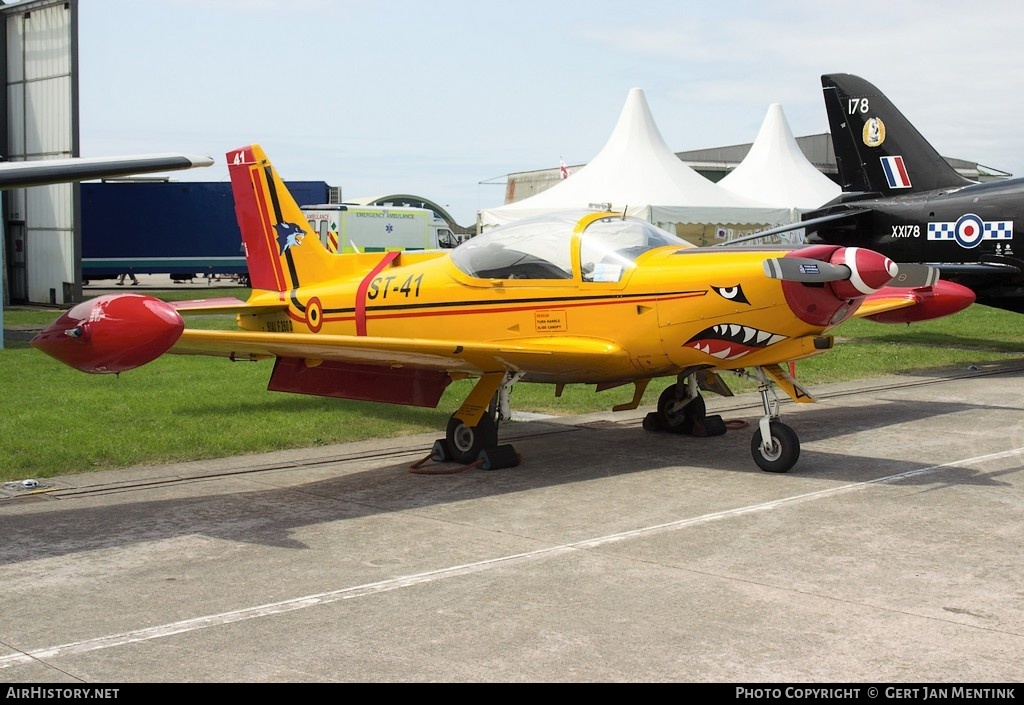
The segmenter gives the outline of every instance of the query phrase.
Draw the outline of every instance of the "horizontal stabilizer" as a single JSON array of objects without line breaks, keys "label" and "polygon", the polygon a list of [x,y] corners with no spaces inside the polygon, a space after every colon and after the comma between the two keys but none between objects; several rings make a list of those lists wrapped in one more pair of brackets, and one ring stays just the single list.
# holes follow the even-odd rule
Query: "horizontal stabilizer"
[{"label": "horizontal stabilizer", "polygon": [[255,315],[287,310],[287,304],[283,302],[266,305],[254,305],[233,297],[223,297],[221,298],[170,302],[171,306],[181,315],[219,315],[243,313]]}]

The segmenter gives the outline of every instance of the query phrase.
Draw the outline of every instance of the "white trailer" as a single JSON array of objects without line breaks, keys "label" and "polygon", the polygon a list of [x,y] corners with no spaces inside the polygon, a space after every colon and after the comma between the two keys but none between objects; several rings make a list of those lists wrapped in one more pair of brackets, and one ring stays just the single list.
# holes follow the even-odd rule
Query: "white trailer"
[{"label": "white trailer", "polygon": [[302,206],[302,211],[314,231],[318,233],[323,244],[329,251],[341,253],[356,252],[379,252],[395,250],[427,250],[453,247],[459,243],[446,222],[429,209],[412,207],[366,206],[343,204],[320,204]]}]

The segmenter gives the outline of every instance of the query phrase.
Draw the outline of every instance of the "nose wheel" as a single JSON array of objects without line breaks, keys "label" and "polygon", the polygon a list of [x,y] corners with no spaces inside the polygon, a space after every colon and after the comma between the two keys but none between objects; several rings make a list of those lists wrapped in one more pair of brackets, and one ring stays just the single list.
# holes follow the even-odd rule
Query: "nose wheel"
[{"label": "nose wheel", "polygon": [[751,450],[754,461],[763,471],[774,473],[784,473],[789,471],[797,462],[800,452],[800,445],[799,440],[794,430],[779,420],[770,420],[768,424],[769,430],[766,436],[759,426],[753,435],[751,443]]},{"label": "nose wheel", "polygon": [[756,373],[759,381],[758,390],[761,397],[764,413],[760,420],[751,441],[751,450],[754,461],[763,471],[774,473],[786,473],[796,464],[800,454],[800,444],[796,432],[790,427],[778,420],[778,398],[768,397],[773,386],[762,369],[757,368]]}]

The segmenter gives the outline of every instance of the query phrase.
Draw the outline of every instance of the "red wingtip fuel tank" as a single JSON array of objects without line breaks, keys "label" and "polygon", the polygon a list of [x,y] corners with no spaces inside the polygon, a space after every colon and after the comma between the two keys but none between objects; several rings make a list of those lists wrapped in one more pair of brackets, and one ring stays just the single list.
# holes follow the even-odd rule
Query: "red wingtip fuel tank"
[{"label": "red wingtip fuel tank", "polygon": [[148,363],[168,350],[179,338],[184,328],[184,322],[172,305],[146,295],[124,294],[102,296],[79,304],[67,311],[32,339],[31,346],[80,371],[91,373],[119,373]]},{"label": "red wingtip fuel tank", "polygon": [[957,283],[945,280],[940,280],[931,286],[910,290],[910,294],[916,299],[915,305],[905,308],[901,308],[865,317],[880,323],[911,323],[950,315],[963,310],[975,302],[976,296],[972,290]]}]

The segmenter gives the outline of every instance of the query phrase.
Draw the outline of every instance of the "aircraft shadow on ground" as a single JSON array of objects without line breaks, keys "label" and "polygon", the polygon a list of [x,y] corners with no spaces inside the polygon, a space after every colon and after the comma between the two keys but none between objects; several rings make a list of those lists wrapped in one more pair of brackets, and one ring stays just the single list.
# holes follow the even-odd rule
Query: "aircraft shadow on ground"
[{"label": "aircraft shadow on ground", "polygon": [[[703,489],[714,485],[715,475],[724,471],[750,474],[765,486],[765,496],[777,497],[782,486],[799,493],[801,480],[812,479],[854,484],[909,472],[899,483],[925,486],[1004,485],[997,474],[961,467],[913,476],[912,471],[935,467],[943,459],[897,460],[817,451],[805,447],[795,468],[785,476],[761,472],[753,463],[749,451],[755,417],[750,427],[709,438],[647,432],[636,425],[614,424],[575,426],[541,421],[507,425],[502,442],[513,442],[524,459],[518,467],[487,472],[478,468],[450,474],[425,475],[412,472],[409,460],[346,473],[347,459],[315,463],[321,473],[337,463],[339,475],[302,484],[263,490],[225,491],[217,476],[190,481],[191,487],[208,484],[212,491],[197,497],[119,502],[111,506],[55,508],[50,502],[38,502],[39,512],[23,511],[3,517],[4,541],[0,549],[0,565],[197,534],[240,542],[303,550],[311,547],[291,536],[295,528],[400,512],[411,511],[577,483],[591,483],[626,476],[668,471],[669,490],[687,493],[687,499],[699,499]],[[864,433],[886,425],[929,419],[940,415],[993,409],[966,403],[899,401],[791,414],[789,420],[806,444],[844,434]],[[260,482],[274,482],[274,474],[260,474]],[[659,489],[651,486],[651,502],[658,502]],[[621,486],[609,486],[609,492],[622,491]]]}]

